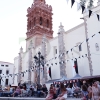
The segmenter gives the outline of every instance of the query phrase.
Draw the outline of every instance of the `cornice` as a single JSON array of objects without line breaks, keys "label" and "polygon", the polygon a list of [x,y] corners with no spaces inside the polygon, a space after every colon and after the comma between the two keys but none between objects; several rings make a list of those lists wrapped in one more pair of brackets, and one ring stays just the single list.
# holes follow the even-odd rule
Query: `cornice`
[{"label": "cornice", "polygon": [[72,28],[65,32],[65,34],[69,33],[85,25],[84,23],[80,24],[79,25]]}]

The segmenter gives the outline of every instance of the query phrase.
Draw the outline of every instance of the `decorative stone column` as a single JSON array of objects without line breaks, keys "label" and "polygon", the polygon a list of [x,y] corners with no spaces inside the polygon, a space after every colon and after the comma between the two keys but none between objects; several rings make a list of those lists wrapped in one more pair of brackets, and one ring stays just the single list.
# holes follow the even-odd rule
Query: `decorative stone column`
[{"label": "decorative stone column", "polygon": [[[22,71],[22,58],[23,52],[23,48],[21,46],[19,54],[19,58],[18,65],[19,63],[18,72],[19,73],[23,72]],[[20,74],[17,76],[17,82],[20,83],[21,83],[22,79],[21,81],[22,78]]]},{"label": "decorative stone column", "polygon": [[[91,76],[93,76],[93,68],[92,63],[90,50],[89,41],[85,42],[87,43],[87,48],[88,58],[87,56],[89,63],[90,75]],[[87,22],[86,18],[84,18],[85,30],[86,39],[88,39],[88,34],[87,24],[86,20]]]},{"label": "decorative stone column", "polygon": [[46,55],[46,41],[47,39],[45,35],[44,35],[42,39],[42,46],[41,51],[42,55],[44,58],[44,68],[43,75],[43,79],[42,83],[45,83],[47,80],[47,69],[45,65],[47,53]]},{"label": "decorative stone column", "polygon": [[28,83],[31,84],[31,73],[32,61],[32,43],[30,43],[29,52],[29,58],[28,63],[29,61],[28,67],[28,71],[29,69],[28,74]]},{"label": "decorative stone column", "polygon": [[58,41],[59,49],[59,53],[60,57],[59,55],[59,61],[62,62],[58,65],[60,65],[60,77],[64,77],[63,76],[67,77],[66,71],[66,67],[65,56],[65,49],[64,38],[63,37],[65,32],[63,28],[62,23],[60,23],[58,34]]}]

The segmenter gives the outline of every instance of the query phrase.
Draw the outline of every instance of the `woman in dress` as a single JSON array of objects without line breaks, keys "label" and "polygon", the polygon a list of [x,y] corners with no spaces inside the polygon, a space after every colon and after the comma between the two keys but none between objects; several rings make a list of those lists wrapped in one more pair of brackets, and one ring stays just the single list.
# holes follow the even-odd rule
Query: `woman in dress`
[{"label": "woman in dress", "polygon": [[96,82],[97,81],[95,81],[92,87],[92,99],[95,100],[100,100],[100,90]]},{"label": "woman in dress", "polygon": [[48,94],[45,100],[52,100],[54,95],[54,88],[52,84],[51,84]]},{"label": "woman in dress", "polygon": [[60,86],[61,93],[58,97],[58,98],[55,99],[57,100],[66,100],[67,98],[67,91],[63,83],[61,83]]}]

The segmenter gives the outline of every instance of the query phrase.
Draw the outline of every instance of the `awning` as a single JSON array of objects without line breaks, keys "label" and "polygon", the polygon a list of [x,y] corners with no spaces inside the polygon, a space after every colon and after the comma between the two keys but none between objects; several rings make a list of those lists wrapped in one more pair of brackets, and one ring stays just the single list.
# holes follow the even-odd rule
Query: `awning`
[{"label": "awning", "polygon": [[60,82],[64,81],[69,80],[66,76],[63,76],[62,78],[56,81],[56,82]]},{"label": "awning", "polygon": [[50,80],[45,83],[52,83],[57,81],[58,80],[60,79],[52,79],[54,80]]},{"label": "awning", "polygon": [[81,78],[83,79],[89,79],[96,78],[100,78],[100,75],[97,75],[93,76],[87,76]]},{"label": "awning", "polygon": [[82,77],[78,74],[77,74],[72,78],[70,79],[82,79]]}]

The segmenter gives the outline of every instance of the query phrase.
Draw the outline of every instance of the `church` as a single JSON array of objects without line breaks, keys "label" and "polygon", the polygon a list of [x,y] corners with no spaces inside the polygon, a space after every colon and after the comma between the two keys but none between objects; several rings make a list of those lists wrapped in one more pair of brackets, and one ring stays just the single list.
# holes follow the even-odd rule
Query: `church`
[{"label": "church", "polygon": [[40,82],[42,84],[50,80],[52,80],[59,79],[63,77],[67,77],[69,79],[73,78],[76,74],[77,74],[83,77],[92,76],[96,76],[100,75],[100,48],[99,50],[100,42],[100,22],[95,15],[98,14],[98,18],[99,18],[100,12],[100,1],[98,0],[97,5],[97,6],[92,8],[93,14],[92,12],[90,17],[89,15],[89,11],[85,12],[84,12],[82,20],[84,20],[85,21],[81,24],[69,30],[65,31],[64,26],[60,23],[58,31],[58,35],[57,37],[53,37],[54,32],[52,28],[52,14],[53,16],[52,10],[52,6],[47,4],[46,5],[46,0],[34,0],[34,1],[31,6],[27,10],[27,18],[26,47],[26,52],[23,52],[23,48],[21,46],[18,56],[14,58],[14,65],[16,69],[14,73],[15,73],[14,80],[14,84],[18,86],[18,83],[25,83],[23,82],[30,83],[36,83]]}]

